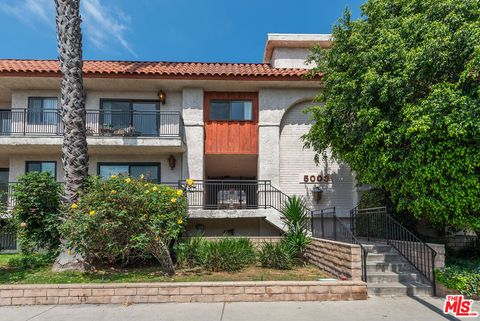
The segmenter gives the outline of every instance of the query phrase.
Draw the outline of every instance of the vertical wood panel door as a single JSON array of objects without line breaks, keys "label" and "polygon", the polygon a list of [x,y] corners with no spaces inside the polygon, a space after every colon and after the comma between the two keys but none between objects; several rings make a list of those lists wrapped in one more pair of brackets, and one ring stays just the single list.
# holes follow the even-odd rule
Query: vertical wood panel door
[{"label": "vertical wood panel door", "polygon": [[[258,93],[244,92],[205,92],[204,103],[205,154],[249,154],[258,155]],[[232,105],[240,105],[242,101],[251,102],[251,118],[247,110],[244,111],[244,115],[247,120],[236,120],[241,112],[238,106],[232,107]],[[222,104],[222,112],[215,111],[212,116],[212,101],[215,108]],[[232,119],[224,119],[233,115]]]}]

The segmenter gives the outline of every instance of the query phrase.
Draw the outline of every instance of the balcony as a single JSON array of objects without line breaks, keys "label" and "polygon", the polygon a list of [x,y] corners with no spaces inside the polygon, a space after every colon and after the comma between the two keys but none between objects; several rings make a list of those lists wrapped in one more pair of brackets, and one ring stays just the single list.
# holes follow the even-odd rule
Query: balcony
[{"label": "balcony", "polygon": [[[86,110],[86,125],[87,139],[89,146],[101,145],[130,146],[170,147],[175,151],[183,151],[184,143],[184,131],[183,120],[179,112],[150,111],[125,111],[103,110]],[[59,110],[47,110],[39,111],[24,109],[0,110],[0,145],[61,145],[64,131]]]}]

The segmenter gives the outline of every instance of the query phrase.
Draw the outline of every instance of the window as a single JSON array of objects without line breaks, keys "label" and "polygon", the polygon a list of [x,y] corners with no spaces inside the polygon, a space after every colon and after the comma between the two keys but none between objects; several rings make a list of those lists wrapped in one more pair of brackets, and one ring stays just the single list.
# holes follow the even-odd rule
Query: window
[{"label": "window", "polygon": [[59,115],[57,110],[57,106],[58,100],[56,97],[28,97],[28,111],[27,120],[29,124],[57,124],[59,121]]},{"label": "window", "polygon": [[133,127],[134,131],[137,135],[158,135],[159,127],[158,103],[155,101],[142,101],[120,100],[101,100],[100,126],[111,127],[113,130],[122,129]]},{"label": "window", "polygon": [[154,182],[160,182],[160,163],[100,163],[98,166],[98,173],[100,177],[104,178],[108,178],[113,175],[122,176],[140,177],[142,175],[147,179]]},{"label": "window", "polygon": [[26,172],[46,172],[51,173],[52,177],[56,179],[56,162],[54,161],[27,161],[26,164]]},{"label": "window", "polygon": [[225,121],[251,121],[253,118],[252,105],[252,101],[228,100],[211,100],[210,103],[210,120]]}]

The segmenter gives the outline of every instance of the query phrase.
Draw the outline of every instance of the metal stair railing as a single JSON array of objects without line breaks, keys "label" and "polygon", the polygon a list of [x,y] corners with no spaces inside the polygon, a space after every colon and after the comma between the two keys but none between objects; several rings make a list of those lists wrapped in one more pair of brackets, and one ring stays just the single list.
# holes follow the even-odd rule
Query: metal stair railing
[{"label": "metal stair railing", "polygon": [[346,243],[358,245],[360,247],[361,259],[361,263],[362,281],[367,282],[367,269],[366,265],[368,253],[367,249],[358,238],[354,235],[349,227],[337,216],[335,207],[323,209],[322,210],[312,211],[311,220],[311,224],[312,236],[320,238]]},{"label": "metal stair railing", "polygon": [[367,240],[367,242],[383,242],[390,245],[400,253],[432,286],[434,296],[436,287],[435,272],[435,259],[437,252],[427,244],[388,214],[386,207],[381,207],[360,209],[357,207],[350,211],[350,223],[352,232],[357,239]]}]

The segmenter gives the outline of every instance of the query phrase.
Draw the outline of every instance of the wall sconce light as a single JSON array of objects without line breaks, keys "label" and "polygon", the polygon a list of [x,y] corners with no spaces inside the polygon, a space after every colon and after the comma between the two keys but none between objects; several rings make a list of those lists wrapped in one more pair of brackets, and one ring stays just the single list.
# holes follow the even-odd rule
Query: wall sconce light
[{"label": "wall sconce light", "polygon": [[160,90],[158,93],[158,96],[160,103],[165,104],[166,102],[166,95],[164,91]]},{"label": "wall sconce light", "polygon": [[168,159],[168,162],[171,169],[172,171],[175,167],[176,163],[176,158],[172,155],[170,155]]},{"label": "wall sconce light", "polygon": [[318,186],[314,186],[312,190],[312,194],[314,199],[317,204],[320,202],[322,196],[323,190]]}]

